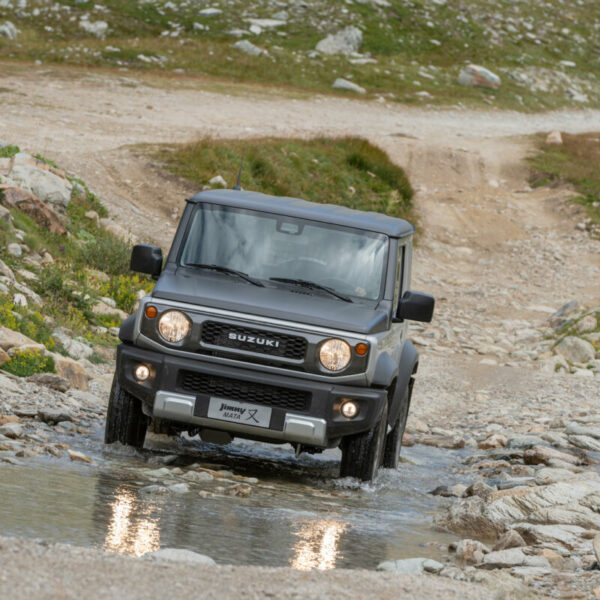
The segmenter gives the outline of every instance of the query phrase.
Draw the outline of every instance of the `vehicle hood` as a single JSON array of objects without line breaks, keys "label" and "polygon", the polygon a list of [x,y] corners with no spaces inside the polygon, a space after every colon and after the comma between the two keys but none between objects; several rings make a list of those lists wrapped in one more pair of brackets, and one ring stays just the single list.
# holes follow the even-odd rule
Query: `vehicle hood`
[{"label": "vehicle hood", "polygon": [[167,300],[261,316],[365,334],[380,332],[387,329],[388,316],[385,310],[377,309],[358,303],[348,303],[333,297],[312,293],[299,287],[258,287],[228,275],[207,272],[190,274],[179,271],[175,273],[163,272],[152,293],[153,298]]}]

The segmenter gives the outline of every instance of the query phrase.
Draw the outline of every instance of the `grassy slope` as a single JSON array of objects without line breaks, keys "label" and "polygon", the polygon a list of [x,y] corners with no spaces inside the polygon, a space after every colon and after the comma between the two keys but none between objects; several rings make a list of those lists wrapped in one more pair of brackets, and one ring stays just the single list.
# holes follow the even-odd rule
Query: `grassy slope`
[{"label": "grassy slope", "polygon": [[[536,109],[575,104],[565,92],[570,86],[588,94],[592,105],[600,105],[600,84],[597,76],[600,50],[600,7],[597,0],[526,2],[510,0],[448,0],[445,4],[419,0],[390,0],[388,8],[369,3],[316,0],[289,4],[287,24],[247,38],[268,51],[269,56],[251,57],[231,48],[236,39],[227,33],[233,29],[249,29],[248,19],[271,17],[280,9],[267,0],[217,0],[210,4],[223,10],[219,16],[203,17],[197,13],[208,4],[185,0],[125,1],[115,0],[42,2],[29,0],[26,10],[0,7],[0,23],[9,18],[22,31],[15,42],[0,37],[0,58],[167,71],[177,70],[240,82],[257,82],[330,93],[333,80],[340,76],[351,78],[373,94],[384,94],[401,102],[447,104],[486,104],[523,109]],[[354,65],[345,57],[310,57],[317,41],[347,25],[359,26],[365,34],[360,52],[375,58],[376,64]],[[504,83],[498,92],[460,87],[455,82],[461,65],[472,60],[500,73]],[[104,20],[109,26],[105,39],[98,39],[85,32],[78,24],[84,14],[92,21]],[[531,85],[524,85],[509,74],[519,77],[527,72]],[[549,84],[547,92],[530,87]],[[575,67],[558,64],[566,60],[575,63]],[[418,96],[418,92],[428,92],[432,98]],[[205,29],[194,28],[195,22]]]},{"label": "grassy slope", "polygon": [[562,134],[563,145],[545,145],[543,136],[539,136],[539,153],[530,161],[534,172],[531,180],[534,185],[544,185],[568,182],[574,185],[576,189],[581,195],[580,202],[586,209],[590,217],[595,224],[600,224],[600,133],[587,133],[578,135]]},{"label": "grassy slope", "polygon": [[205,139],[193,144],[164,147],[158,151],[158,156],[173,173],[200,184],[207,184],[212,177],[220,173],[232,187],[239,168],[241,154],[245,153],[242,188],[271,194],[298,197],[312,201],[338,204],[362,210],[371,210],[399,217],[406,217],[411,207],[412,189],[402,169],[394,165],[385,153],[364,140],[356,138],[329,139],[325,138],[309,140],[262,138],[245,141],[215,140]]},{"label": "grassy slope", "polygon": [[[58,327],[66,327],[76,336],[83,336],[92,344],[101,346],[114,345],[115,338],[102,329],[120,325],[119,316],[94,314],[91,307],[101,297],[111,297],[120,309],[129,312],[133,309],[137,290],[151,288],[147,279],[129,273],[130,245],[97,226],[85,215],[86,211],[95,210],[101,217],[106,215],[106,210],[80,181],[73,193],[64,222],[69,233],[66,237],[52,234],[19,211],[10,210],[14,221],[12,227],[4,221],[0,221],[0,257],[14,272],[18,280],[41,296],[44,304],[38,307],[30,300],[27,307],[17,306],[12,299],[16,290],[9,289],[9,294],[0,291],[0,325],[19,331],[44,345],[51,351],[65,352],[53,338],[51,333]],[[7,253],[7,245],[14,242],[25,244],[31,251],[43,255],[46,251],[55,259],[53,264],[28,264],[23,260],[31,253],[26,253],[19,259]],[[18,273],[21,268],[36,274],[38,280],[31,281]],[[17,147],[0,150],[5,155],[13,154]],[[23,236],[22,242],[18,236],[18,231]]]}]

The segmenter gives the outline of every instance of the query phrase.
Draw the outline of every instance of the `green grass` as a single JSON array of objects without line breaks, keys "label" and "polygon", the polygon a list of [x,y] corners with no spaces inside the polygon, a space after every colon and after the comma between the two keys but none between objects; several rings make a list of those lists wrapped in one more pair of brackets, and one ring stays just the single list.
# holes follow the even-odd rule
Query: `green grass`
[{"label": "green grass", "polygon": [[589,133],[574,135],[562,133],[563,145],[544,145],[545,136],[540,135],[537,139],[539,151],[530,161],[533,171],[531,181],[534,186],[563,184],[568,183],[572,184],[580,195],[577,201],[584,206],[593,223],[600,224],[600,156],[600,133]]},{"label": "green grass", "polygon": [[14,375],[25,377],[40,373],[55,372],[55,366],[54,359],[49,356],[45,356],[42,351],[35,349],[26,349],[24,350],[17,350],[13,356],[3,365],[0,368]]},{"label": "green grass", "polygon": [[8,146],[0,147],[0,158],[10,158],[20,152],[20,150],[18,146],[10,145],[6,145]]},{"label": "green grass", "polygon": [[[97,315],[91,310],[100,297],[114,298],[118,309],[132,312],[138,290],[149,290],[153,283],[146,277],[129,272],[130,244],[95,225],[94,221],[84,216],[87,211],[93,210],[106,217],[107,211],[81,181],[72,180],[77,184],[71,198],[64,221],[69,234],[62,236],[53,234],[33,221],[30,217],[16,210],[11,210],[13,227],[4,221],[0,222],[0,258],[15,272],[25,267],[38,277],[37,281],[21,280],[43,299],[43,306],[36,306],[30,299],[28,307],[17,306],[13,300],[14,289],[6,293],[0,292],[0,324],[17,331],[46,346],[48,350],[66,354],[65,350],[51,336],[56,327],[65,327],[75,335],[82,336],[95,345],[114,345],[115,338],[99,331],[97,327],[111,327],[120,325],[120,318],[110,315]],[[42,256],[48,252],[55,260],[49,264],[43,263],[36,265],[24,264],[23,258],[16,258],[6,253],[6,245],[18,241],[17,230],[23,232],[23,241],[30,249]],[[36,367],[36,357],[24,357],[6,368],[26,372],[36,368],[47,368],[41,363]]]},{"label": "green grass", "polygon": [[[286,9],[289,17],[285,25],[245,37],[269,52],[266,56],[250,57],[231,47],[237,38],[228,33],[233,29],[249,30],[248,18],[268,18],[280,9],[268,0],[213,2],[223,10],[221,15],[204,19],[197,12],[207,5],[181,0],[158,0],[144,4],[136,0],[103,0],[84,2],[60,0],[58,11],[42,0],[29,0],[26,10],[0,7],[0,22],[10,20],[21,30],[16,42],[0,37],[0,59],[172,73],[183,70],[185,74],[235,83],[254,83],[287,87],[297,91],[333,93],[332,84],[336,77],[347,77],[366,88],[370,96],[382,95],[391,100],[414,104],[471,105],[536,110],[579,104],[567,96],[567,88],[577,88],[589,96],[590,105],[600,106],[600,85],[598,75],[600,36],[600,11],[596,0],[582,0],[565,4],[563,0],[547,0],[543,3],[508,0],[449,0],[443,7],[425,0],[390,0],[390,7],[328,0],[312,0],[308,3],[289,3]],[[349,25],[360,27],[364,34],[360,53],[376,60],[375,64],[354,64],[345,56],[312,56],[318,40]],[[501,75],[503,83],[499,92],[461,87],[455,81],[462,65],[468,62],[480,63]],[[104,20],[109,26],[105,39],[94,38],[78,25],[84,13],[92,21]],[[526,85],[518,79],[525,74],[530,82]],[[569,61],[575,65],[561,65],[559,61]],[[207,28],[198,31],[194,22]],[[573,81],[560,80],[565,75]],[[417,95],[426,91],[430,97]]]},{"label": "green grass", "polygon": [[172,173],[204,186],[211,178],[220,173],[231,188],[235,182],[243,152],[244,164],[241,183],[243,188],[275,195],[296,197],[315,202],[338,204],[356,209],[375,211],[398,217],[406,217],[410,210],[413,191],[403,170],[392,163],[386,153],[360,138],[321,138],[310,140],[263,138],[242,141],[204,139],[192,144],[162,147],[156,153]]}]

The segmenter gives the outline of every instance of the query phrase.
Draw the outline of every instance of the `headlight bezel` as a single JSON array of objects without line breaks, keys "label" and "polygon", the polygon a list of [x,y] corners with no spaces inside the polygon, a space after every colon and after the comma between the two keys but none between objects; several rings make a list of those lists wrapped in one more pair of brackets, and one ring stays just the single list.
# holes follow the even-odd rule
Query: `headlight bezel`
[{"label": "headlight bezel", "polygon": [[[179,345],[185,342],[185,341],[189,336],[192,330],[192,320],[187,314],[180,310],[174,309],[168,309],[160,314],[156,321],[156,331],[161,341],[171,345]],[[169,315],[177,316],[180,320],[178,325],[172,325],[174,326],[185,327],[183,335],[167,337],[163,330],[164,319],[169,318]]]},{"label": "headlight bezel", "polygon": [[[340,373],[347,369],[351,364],[353,355],[352,350],[352,346],[345,340],[341,338],[329,338],[320,343],[317,354],[319,364],[327,373],[336,374]],[[332,353],[341,352],[345,355],[345,363],[337,368],[333,368],[327,364],[323,357],[324,350],[326,353],[329,345],[336,345],[339,347],[328,350]],[[333,364],[330,359],[329,364]]]}]

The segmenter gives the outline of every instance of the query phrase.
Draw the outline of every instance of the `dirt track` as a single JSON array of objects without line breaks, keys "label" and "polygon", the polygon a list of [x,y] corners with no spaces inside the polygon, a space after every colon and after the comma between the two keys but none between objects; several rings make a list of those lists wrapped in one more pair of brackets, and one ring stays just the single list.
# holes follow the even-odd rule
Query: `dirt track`
[{"label": "dirt track", "polygon": [[[556,129],[572,132],[600,130],[600,111],[570,111],[533,115],[507,113],[410,109],[405,107],[319,97],[306,100],[280,99],[264,96],[220,95],[189,86],[168,88],[154,81],[108,74],[40,68],[10,69],[2,76],[3,108],[0,117],[0,140],[47,156],[85,180],[109,208],[114,219],[129,228],[138,239],[158,242],[167,248],[174,230],[172,211],[181,208],[185,197],[196,190],[164,174],[130,146],[145,143],[190,141],[204,135],[226,137],[271,135],[275,136],[362,135],[385,149],[396,162],[405,167],[417,191],[416,206],[423,234],[416,253],[413,287],[436,295],[438,304],[435,327],[443,332],[445,324],[461,324],[487,343],[494,344],[507,321],[518,319],[534,325],[547,317],[547,308],[556,308],[575,297],[584,305],[600,304],[600,243],[574,228],[581,215],[567,199],[571,192],[564,189],[529,190],[524,159],[531,148],[525,134]],[[425,395],[439,389],[458,390],[464,377],[470,380],[473,396],[482,380],[480,360],[486,356],[459,345],[447,344],[444,355],[465,354],[459,370],[440,357],[432,361],[437,371],[427,366],[427,353],[440,354],[439,348],[424,349],[424,385],[416,388],[416,411],[425,419],[433,401]],[[517,379],[504,374],[502,384],[506,396],[526,403],[522,383],[528,375],[520,371]],[[439,421],[456,410],[449,393],[447,401],[435,407]],[[533,398],[539,387],[529,391]]]}]

